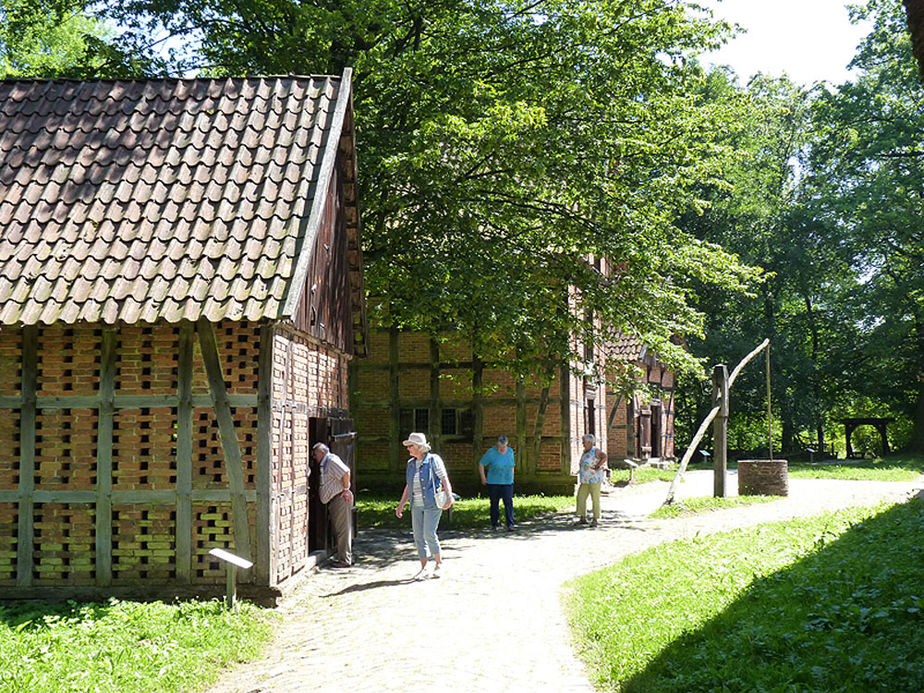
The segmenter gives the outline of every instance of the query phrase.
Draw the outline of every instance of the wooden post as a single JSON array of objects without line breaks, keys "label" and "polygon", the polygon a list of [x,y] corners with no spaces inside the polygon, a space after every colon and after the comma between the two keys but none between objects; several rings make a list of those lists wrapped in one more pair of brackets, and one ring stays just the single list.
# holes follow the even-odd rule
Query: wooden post
[{"label": "wooden post", "polygon": [[256,478],[257,504],[256,553],[257,558],[255,571],[258,584],[270,585],[271,576],[275,575],[274,545],[277,532],[277,522],[273,499],[272,476],[273,393],[274,331],[271,325],[263,324],[260,330],[258,366],[257,445],[257,474]]},{"label": "wooden post", "polygon": [[534,466],[534,460],[526,460],[530,453],[527,439],[526,412],[526,389],[522,376],[518,375],[516,381],[516,419],[516,434],[518,457],[517,473],[522,474],[530,481],[534,481],[536,477],[528,471]]},{"label": "wooden post", "polygon": [[404,449],[399,444],[410,431],[400,431],[400,408],[401,404],[399,386],[399,333],[397,327],[393,326],[389,328],[389,404],[390,411],[389,422],[389,442],[388,449],[389,471],[395,474],[403,474],[402,464],[403,460],[401,454]]},{"label": "wooden post", "polygon": [[478,465],[483,454],[484,416],[483,389],[483,374],[484,364],[477,354],[473,354],[473,369],[472,382],[473,398],[472,403],[473,425],[473,434],[472,459],[474,472],[478,474]]},{"label": "wooden post", "polygon": [[115,387],[116,354],[117,336],[114,327],[108,326],[103,328],[100,367],[97,454],[97,494],[95,512],[96,535],[95,540],[96,560],[95,569],[97,586],[106,587],[111,586],[112,576],[112,487],[114,410],[113,403]]},{"label": "wooden post", "polygon": [[726,497],[727,447],[727,430],[729,411],[729,385],[727,368],[723,363],[714,367],[713,376],[714,403],[718,408],[718,412],[713,422],[714,452],[714,497]]},{"label": "wooden post", "polygon": [[20,391],[21,396],[20,415],[20,451],[17,547],[17,587],[31,587],[33,583],[34,504],[36,405],[38,351],[38,330],[35,325],[23,326],[22,337],[22,371]]},{"label": "wooden post", "polygon": [[177,470],[176,493],[176,548],[175,555],[177,580],[182,584],[189,584],[192,580],[192,534],[193,530],[192,509],[193,408],[192,391],[194,352],[194,324],[188,321],[182,321],[179,328],[177,387],[178,402],[177,407],[177,455],[176,466]]},{"label": "wooden post", "polygon": [[439,342],[431,337],[429,342],[430,364],[430,390],[428,426],[429,430],[427,433],[431,447],[437,450],[441,450],[442,424],[442,408],[440,396],[440,387],[441,359]]},{"label": "wooden post", "polygon": [[219,431],[231,496],[233,534],[236,553],[249,560],[251,556],[249,522],[244,485],[243,463],[220,362],[214,328],[211,322],[201,317],[196,323],[200,344],[209,382],[210,392],[219,426]]}]

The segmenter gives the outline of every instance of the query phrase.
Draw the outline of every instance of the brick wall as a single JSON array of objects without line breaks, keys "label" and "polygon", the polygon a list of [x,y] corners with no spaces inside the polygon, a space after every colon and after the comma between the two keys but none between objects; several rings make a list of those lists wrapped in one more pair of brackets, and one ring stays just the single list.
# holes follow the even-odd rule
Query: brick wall
[{"label": "brick wall", "polygon": [[[356,455],[363,473],[363,485],[389,487],[402,483],[406,455],[399,442],[411,430],[402,430],[392,439],[393,424],[392,397],[396,394],[400,410],[431,409],[431,346],[428,336],[412,333],[398,333],[397,392],[390,392],[391,373],[387,356],[390,352],[389,334],[383,331],[373,332],[377,357],[373,360],[359,360],[354,365],[352,410],[358,435]],[[451,341],[440,343],[439,356],[441,369],[438,383],[440,407],[460,410],[456,435],[440,435],[435,448],[444,458],[453,472],[466,480],[474,479],[473,458],[481,455],[499,434],[506,434],[517,448],[517,392],[515,379],[510,372],[500,368],[485,367],[482,372],[483,392],[482,440],[475,451],[471,351],[468,346]],[[552,384],[541,433],[544,438],[536,468],[545,474],[560,473],[562,412],[559,400],[561,386],[557,379]],[[533,432],[541,389],[536,383],[529,383],[525,391],[526,434]],[[440,422],[434,419],[435,413],[431,411],[428,435],[440,432]],[[517,453],[526,455],[526,449]]]},{"label": "brick wall", "polygon": [[16,581],[17,541],[18,511],[16,503],[0,503],[0,586],[7,585],[14,585]]},{"label": "brick wall", "polygon": [[34,536],[32,557],[33,565],[33,581],[36,586],[84,586],[93,585],[95,581],[95,510],[92,504],[76,503],[35,503],[33,516]]},{"label": "brick wall", "polygon": [[[37,397],[34,482],[36,491],[55,493],[98,490],[99,416],[96,406],[42,406],[42,397],[98,397],[104,329],[93,325],[53,325],[38,328]],[[112,421],[112,487],[114,492],[171,492],[177,488],[177,452],[178,410],[175,402],[151,401],[151,406],[116,407]],[[176,501],[113,503],[111,529],[112,585],[168,583],[176,578]],[[95,502],[36,502],[34,507],[33,584],[37,586],[93,586],[96,582],[96,529]],[[177,395],[180,330],[177,325],[120,325],[115,330],[115,396],[164,398]],[[226,322],[215,327],[221,365],[229,395],[256,395],[259,351],[259,324]],[[234,549],[229,522],[230,502],[195,506],[191,539],[194,555],[193,582],[223,582],[224,573],[206,553],[215,546]],[[193,410],[193,490],[228,490],[215,413],[210,406]],[[0,411],[0,490],[15,490],[19,483],[19,409]],[[15,396],[20,393],[22,331],[0,330],[0,396]],[[233,407],[232,414],[243,460],[246,489],[256,488],[256,407]],[[15,502],[0,504],[0,584],[15,584],[18,510]],[[210,393],[198,339],[193,340],[193,395]],[[248,506],[253,525],[256,515],[255,503]]]},{"label": "brick wall", "polygon": [[310,452],[310,421],[312,417],[341,416],[348,408],[348,357],[337,350],[319,343],[306,336],[279,328],[274,335],[273,378],[273,433],[272,440],[273,528],[274,584],[283,581],[303,568],[309,555],[309,515],[308,492]]},{"label": "brick wall", "polygon": [[112,567],[114,584],[125,584],[147,580],[168,582],[176,578],[174,537],[176,533],[176,513],[174,507],[167,505],[134,504],[113,506],[112,519]]}]

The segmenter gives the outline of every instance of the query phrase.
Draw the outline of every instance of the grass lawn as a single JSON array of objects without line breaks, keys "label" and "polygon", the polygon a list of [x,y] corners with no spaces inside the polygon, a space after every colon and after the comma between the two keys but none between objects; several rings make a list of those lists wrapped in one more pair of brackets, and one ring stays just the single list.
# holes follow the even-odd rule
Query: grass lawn
[{"label": "grass lawn", "polygon": [[924,691],[924,501],[917,500],[873,509],[856,509],[666,544],[629,557],[618,564],[567,584],[566,606],[581,656],[587,660],[596,683],[605,690],[674,692],[709,691]]},{"label": "grass lawn", "polygon": [[818,463],[812,464],[805,462],[789,463],[789,474],[791,478],[808,479],[814,478],[881,481],[912,481],[924,472],[924,457],[916,457],[905,455],[891,455],[885,458],[879,458],[872,460],[848,460],[832,463]]},{"label": "grass lawn", "polygon": [[780,496],[733,496],[724,498],[708,497],[697,497],[678,499],[669,506],[662,506],[649,516],[655,519],[667,519],[690,516],[698,513],[778,500]]},{"label": "grass lawn", "polygon": [[[360,528],[380,528],[407,529],[410,525],[409,515],[399,520],[394,513],[400,493],[386,494],[362,491],[357,495],[358,519]],[[576,498],[572,495],[518,495],[514,497],[515,516],[517,522],[547,514],[574,509]],[[489,501],[486,491],[482,491],[480,496],[464,498],[454,504],[451,527],[458,529],[483,529],[489,526]],[[676,471],[651,468],[639,468],[635,472],[633,485],[637,485],[656,480],[671,481]],[[626,484],[629,478],[629,470],[612,470],[611,481],[617,485]],[[449,527],[448,514],[444,512],[440,527]]]},{"label": "grass lawn", "polygon": [[[360,528],[376,527],[381,528],[406,529],[410,528],[410,516],[406,511],[402,520],[394,516],[399,494],[387,495],[369,492],[362,492],[357,495],[358,519]],[[574,507],[575,501],[574,496],[547,496],[541,495],[518,496],[514,497],[515,519],[519,522],[541,515],[553,513]],[[465,498],[454,503],[451,527],[455,529],[484,529],[490,526],[489,517],[489,498],[481,497]],[[440,523],[443,528],[449,527],[448,512],[444,512]]]},{"label": "grass lawn", "polygon": [[256,657],[271,634],[271,628],[264,611],[242,601],[235,612],[226,611],[220,602],[139,603],[113,600],[98,604],[26,602],[0,604],[0,690],[35,693],[100,691],[139,692],[194,690],[216,679],[223,665]]}]

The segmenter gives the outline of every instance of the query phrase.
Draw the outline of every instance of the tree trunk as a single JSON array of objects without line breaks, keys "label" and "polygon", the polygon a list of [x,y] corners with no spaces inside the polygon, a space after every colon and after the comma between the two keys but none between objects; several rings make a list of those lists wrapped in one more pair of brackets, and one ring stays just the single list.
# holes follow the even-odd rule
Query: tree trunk
[{"label": "tree trunk", "polygon": [[917,388],[911,438],[909,442],[909,451],[916,453],[924,453],[924,373],[919,373],[917,377]]},{"label": "tree trunk", "polygon": [[924,368],[922,364],[924,360],[924,323],[919,315],[915,315],[915,333],[917,350],[916,398],[914,409],[912,425],[912,432],[908,446],[909,452],[924,453]]}]

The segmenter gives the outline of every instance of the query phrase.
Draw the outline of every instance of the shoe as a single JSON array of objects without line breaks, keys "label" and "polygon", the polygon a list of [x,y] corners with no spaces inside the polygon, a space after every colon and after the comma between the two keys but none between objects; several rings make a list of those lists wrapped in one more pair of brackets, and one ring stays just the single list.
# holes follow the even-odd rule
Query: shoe
[{"label": "shoe", "polygon": [[514,529],[514,525],[512,524],[506,526],[506,530],[509,531],[513,531]]},{"label": "shoe", "polygon": [[580,517],[578,523],[578,524],[585,525],[587,524],[587,520],[586,517]]},{"label": "shoe", "polygon": [[347,568],[351,567],[351,564],[337,560],[330,563],[328,567],[339,569]]},{"label": "shoe", "polygon": [[494,532],[498,531],[499,527],[495,525],[496,526],[492,526],[492,531]]},{"label": "shoe", "polygon": [[596,518],[595,518],[590,522],[590,526],[592,527],[596,527],[598,526],[598,522]]},{"label": "shoe", "polygon": [[430,577],[436,579],[440,578],[442,575],[441,564],[436,563],[430,576]]},{"label": "shoe", "polygon": [[416,572],[411,579],[414,581],[419,581],[425,579],[427,575],[426,569],[422,568]]}]

